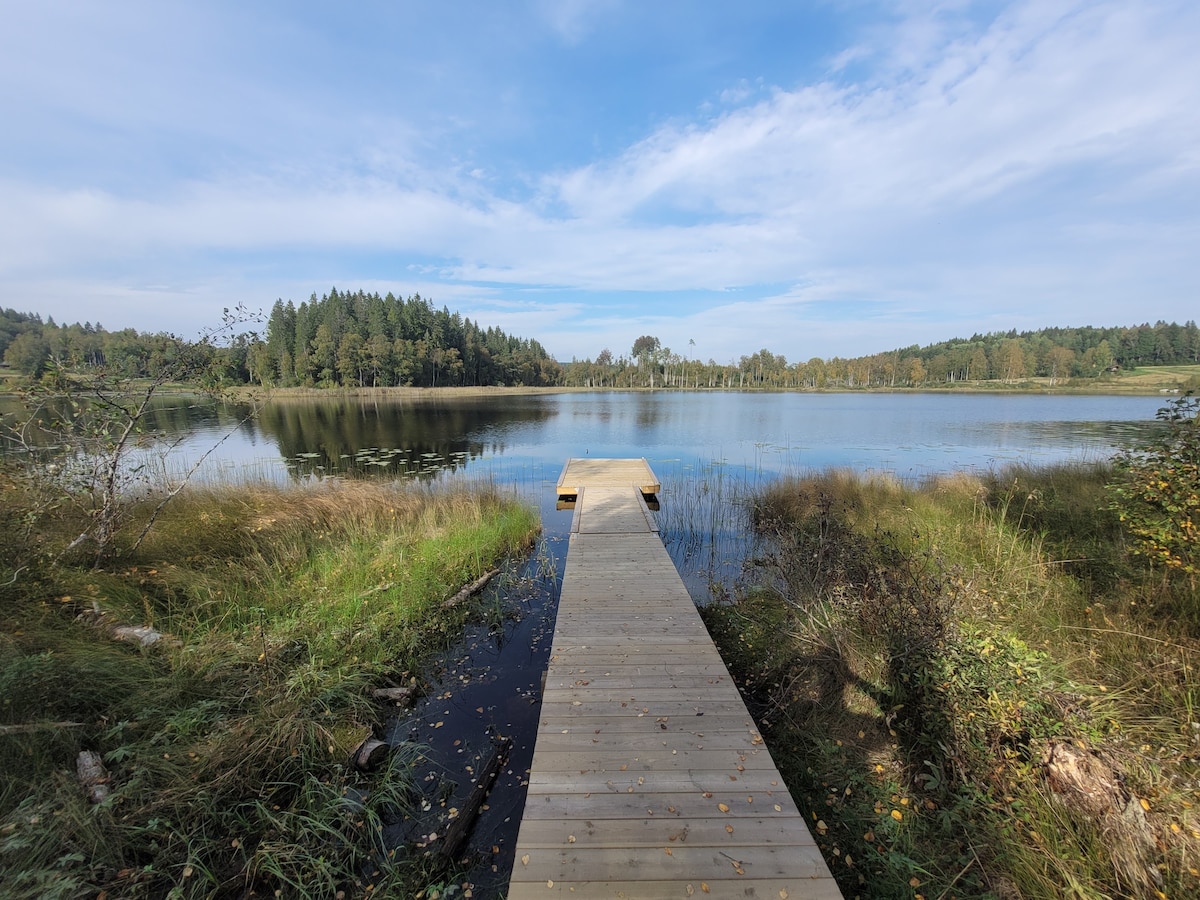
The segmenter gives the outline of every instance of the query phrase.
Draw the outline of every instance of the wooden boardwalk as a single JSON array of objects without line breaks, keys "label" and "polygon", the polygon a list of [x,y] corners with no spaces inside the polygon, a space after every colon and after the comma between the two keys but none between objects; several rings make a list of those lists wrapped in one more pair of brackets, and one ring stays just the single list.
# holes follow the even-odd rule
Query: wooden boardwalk
[{"label": "wooden boardwalk", "polygon": [[508,900],[564,895],[579,898],[764,898],[768,900],[842,897],[658,535],[641,491],[657,482],[645,461],[570,460],[558,484],[576,493],[577,501],[525,809],[518,838]]}]

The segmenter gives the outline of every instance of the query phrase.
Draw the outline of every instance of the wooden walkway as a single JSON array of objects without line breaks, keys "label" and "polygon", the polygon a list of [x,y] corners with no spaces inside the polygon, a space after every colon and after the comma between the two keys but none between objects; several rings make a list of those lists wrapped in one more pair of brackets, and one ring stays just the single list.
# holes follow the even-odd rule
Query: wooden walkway
[{"label": "wooden walkway", "polygon": [[645,461],[569,460],[558,486],[575,492],[577,499],[525,810],[517,842],[508,900],[564,895],[579,898],[763,898],[769,900],[842,897],[658,535],[641,491],[657,482]]}]

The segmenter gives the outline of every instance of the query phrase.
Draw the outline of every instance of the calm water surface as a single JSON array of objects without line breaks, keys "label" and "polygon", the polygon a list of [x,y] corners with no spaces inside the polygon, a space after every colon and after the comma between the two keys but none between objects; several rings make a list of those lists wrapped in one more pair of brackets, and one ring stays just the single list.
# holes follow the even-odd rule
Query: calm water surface
[{"label": "calm water surface", "polygon": [[[913,394],[715,394],[610,392],[426,401],[377,402],[363,399],[287,400],[268,406],[256,420],[244,424],[220,446],[203,468],[207,478],[238,477],[240,473],[275,479],[342,473],[442,477],[449,472],[485,475],[505,482],[554,481],[569,456],[646,456],[664,481],[683,468],[714,463],[763,476],[836,466],[916,477],[959,469],[986,469],[1014,461],[1039,462],[1106,456],[1135,437],[1165,401],[1158,397],[1034,396]],[[196,459],[235,421],[233,410],[199,406],[164,422],[164,430],[190,433],[176,454],[175,467]]]}]

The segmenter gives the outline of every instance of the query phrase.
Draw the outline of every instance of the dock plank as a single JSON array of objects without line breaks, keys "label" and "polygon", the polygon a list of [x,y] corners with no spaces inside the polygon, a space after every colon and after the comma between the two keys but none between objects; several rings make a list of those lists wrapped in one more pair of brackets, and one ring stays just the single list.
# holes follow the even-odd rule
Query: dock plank
[{"label": "dock plank", "polygon": [[571,459],[557,482],[560,495],[576,495],[576,506],[524,812],[508,894],[510,900],[562,895],[577,898],[743,897],[840,898],[839,891],[666,550],[642,495],[661,489],[645,460]]}]

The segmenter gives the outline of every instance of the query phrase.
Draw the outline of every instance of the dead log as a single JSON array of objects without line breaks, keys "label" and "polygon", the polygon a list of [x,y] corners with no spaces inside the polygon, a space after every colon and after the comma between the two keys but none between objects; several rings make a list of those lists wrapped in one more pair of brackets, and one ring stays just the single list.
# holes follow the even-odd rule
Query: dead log
[{"label": "dead log", "polygon": [[390,751],[389,745],[370,734],[361,742],[352,754],[352,761],[356,769],[363,772],[372,772],[379,768],[387,757]]},{"label": "dead log", "polygon": [[411,703],[414,690],[412,687],[389,687],[375,689],[372,694],[375,699],[382,700],[394,703],[399,706],[406,707]]},{"label": "dead log", "polygon": [[492,570],[459,591],[442,604],[443,609],[450,609],[482,590],[493,577],[499,573],[499,568]]},{"label": "dead log", "polygon": [[143,647],[151,647],[161,642],[166,646],[178,647],[182,644],[176,639],[145,625],[137,626],[119,625],[111,628],[110,633],[116,640],[138,644]]},{"label": "dead log", "polygon": [[99,753],[92,751],[81,751],[77,758],[77,778],[86,792],[89,799],[93,804],[101,803],[108,797],[110,776],[103,763]]},{"label": "dead log", "polygon": [[472,827],[494,782],[507,759],[512,746],[512,739],[503,736],[496,742],[491,756],[480,772],[471,793],[459,815],[450,821],[443,838],[439,851],[445,859],[452,861],[458,858],[469,836]]},{"label": "dead log", "polygon": [[85,723],[65,721],[55,722],[37,722],[6,725],[0,725],[0,735],[19,734],[31,734],[41,731],[83,727]]}]

